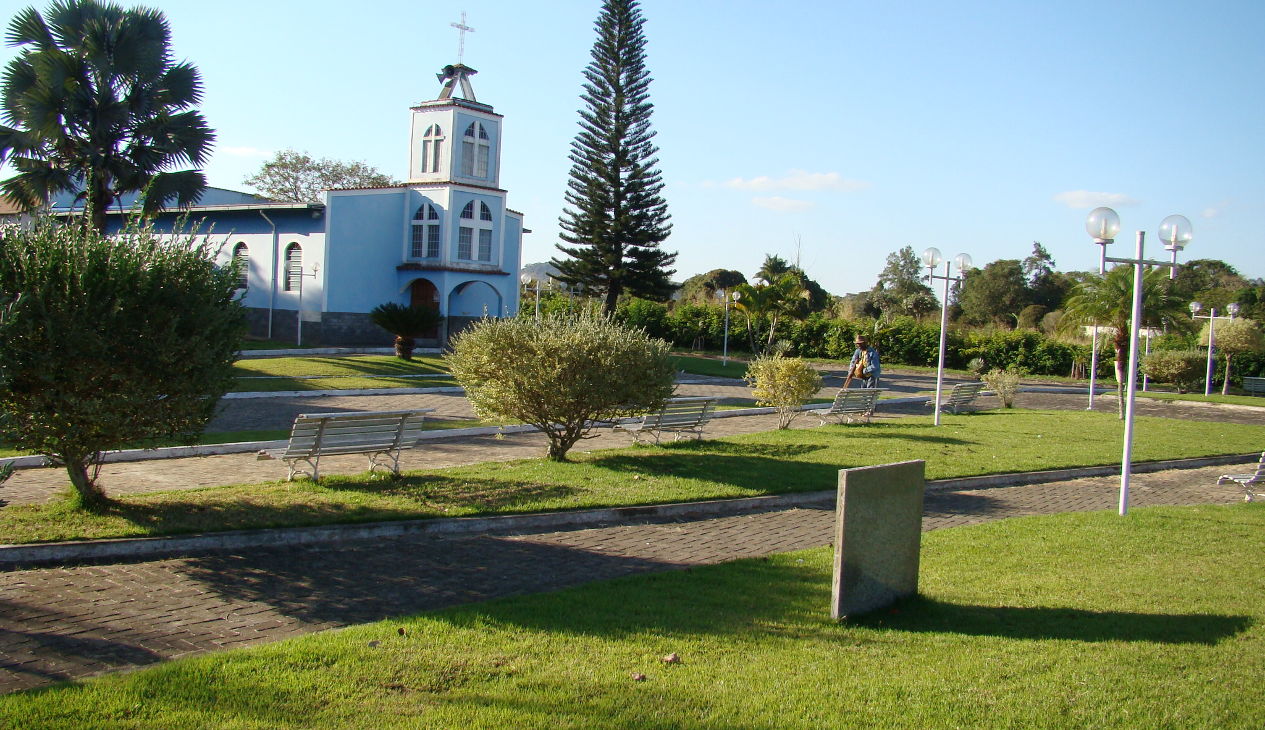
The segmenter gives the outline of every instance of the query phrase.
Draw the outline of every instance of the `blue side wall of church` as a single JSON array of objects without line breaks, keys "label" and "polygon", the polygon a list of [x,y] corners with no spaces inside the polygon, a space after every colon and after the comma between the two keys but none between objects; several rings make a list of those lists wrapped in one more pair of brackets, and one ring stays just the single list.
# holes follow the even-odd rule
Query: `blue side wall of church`
[{"label": "blue side wall of church", "polygon": [[404,261],[405,229],[405,209],[410,202],[408,190],[393,190],[353,195],[332,195],[328,197],[327,261],[325,310],[336,312],[367,312],[379,304],[391,301],[401,301],[397,280],[397,267]]}]

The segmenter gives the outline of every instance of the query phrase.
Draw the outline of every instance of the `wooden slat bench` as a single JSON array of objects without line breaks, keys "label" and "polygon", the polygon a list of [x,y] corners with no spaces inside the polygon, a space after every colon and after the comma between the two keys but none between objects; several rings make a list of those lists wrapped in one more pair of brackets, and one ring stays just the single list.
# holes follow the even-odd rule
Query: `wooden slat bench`
[{"label": "wooden slat bench", "polygon": [[[319,460],[323,455],[368,454],[371,472],[379,468],[388,470],[394,475],[399,476],[399,453],[401,449],[413,447],[421,434],[425,415],[434,409],[419,410],[301,414],[295,419],[288,445],[282,449],[259,451],[257,459],[278,459],[285,462],[289,470],[287,481],[293,480],[297,474],[307,474],[315,481],[319,480]],[[310,472],[298,468],[299,463],[307,463]]]},{"label": "wooden slat bench", "polygon": [[865,422],[869,423],[877,401],[882,389],[872,388],[841,389],[836,394],[833,404],[827,409],[816,411],[822,426],[832,418],[837,419],[838,424],[849,423],[863,418]]},{"label": "wooden slat bench", "polygon": [[1265,496],[1265,492],[1259,485],[1265,484],[1265,452],[1262,453],[1254,472],[1238,474],[1229,474],[1223,475],[1218,478],[1217,484],[1222,484],[1228,482],[1237,482],[1245,489],[1244,501],[1254,501],[1255,496]]},{"label": "wooden slat bench", "polygon": [[1243,384],[1242,385],[1244,391],[1251,395],[1265,395],[1265,377],[1242,377]]},{"label": "wooden slat bench", "polygon": [[[978,398],[981,391],[986,385],[982,382],[972,382],[968,383],[959,383],[954,385],[948,397],[943,400],[940,405],[942,411],[949,410],[954,414],[958,413],[961,408],[972,403]],[[935,399],[927,401],[925,405],[935,407]]]},{"label": "wooden slat bench", "polygon": [[701,439],[703,428],[710,420],[717,400],[711,397],[699,396],[669,398],[662,408],[631,421],[615,424],[614,428],[625,431],[632,435],[635,443],[641,443],[641,439],[647,434],[653,434],[655,444],[659,443],[661,432],[670,431],[674,433],[674,440],[678,440],[683,433],[690,433]]}]

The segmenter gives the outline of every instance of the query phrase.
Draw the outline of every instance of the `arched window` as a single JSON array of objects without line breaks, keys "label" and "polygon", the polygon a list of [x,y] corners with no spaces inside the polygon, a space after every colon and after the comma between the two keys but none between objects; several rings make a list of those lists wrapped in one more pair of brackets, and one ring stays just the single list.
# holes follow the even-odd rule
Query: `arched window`
[{"label": "arched window", "polygon": [[247,289],[249,282],[249,250],[247,244],[243,242],[239,242],[233,249],[233,261],[239,268],[238,289]]},{"label": "arched window", "polygon": [[285,250],[285,270],[286,274],[284,291],[297,291],[301,288],[302,276],[302,249],[298,243],[290,243]]},{"label": "arched window", "polygon": [[462,224],[459,229],[457,259],[492,262],[493,217],[487,204],[480,201],[478,221],[475,220],[475,201],[470,201],[461,211]]},{"label": "arched window", "polygon": [[484,126],[477,122],[472,122],[465,131],[463,139],[462,171],[465,176],[483,178],[487,178],[490,158],[490,139]]},{"label": "arched window", "polygon": [[423,135],[421,162],[421,171],[433,173],[440,170],[440,154],[443,138],[442,128],[437,124],[427,127]]},{"label": "arched window", "polygon": [[439,216],[434,206],[424,202],[417,210],[412,223],[412,230],[410,254],[411,258],[438,258],[440,254],[440,241],[441,243]]}]

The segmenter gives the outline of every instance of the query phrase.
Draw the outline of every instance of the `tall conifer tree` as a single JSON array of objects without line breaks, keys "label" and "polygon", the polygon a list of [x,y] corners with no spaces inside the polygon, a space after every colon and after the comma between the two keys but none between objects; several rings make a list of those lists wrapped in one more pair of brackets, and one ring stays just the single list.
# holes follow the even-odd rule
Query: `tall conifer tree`
[{"label": "tall conifer tree", "polygon": [[560,224],[562,240],[573,246],[557,245],[568,258],[552,260],[560,273],[556,278],[604,295],[604,312],[613,312],[619,296],[624,293],[663,302],[673,293],[669,278],[676,255],[658,248],[671,231],[667,206],[660,194],[663,185],[649,119],[653,110],[648,91],[651,79],[645,67],[644,21],[636,0],[606,0],[595,25],[599,37],[592,48],[592,62],[586,67],[580,130],[572,144],[570,177]]}]

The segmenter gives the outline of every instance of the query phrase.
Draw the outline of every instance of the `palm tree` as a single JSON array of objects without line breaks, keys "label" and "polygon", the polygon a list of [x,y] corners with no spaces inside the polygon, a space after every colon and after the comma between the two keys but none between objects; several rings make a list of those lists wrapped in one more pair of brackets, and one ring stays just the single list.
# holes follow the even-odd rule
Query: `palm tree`
[{"label": "palm tree", "polygon": [[195,203],[207,185],[201,170],[168,171],[187,164],[199,166],[207,159],[215,136],[199,113],[191,108],[201,100],[202,84],[196,67],[172,61],[169,26],[161,11],[141,7],[130,9],[91,0],[60,0],[49,7],[45,17],[32,7],[19,12],[9,25],[8,44],[24,48],[5,68],[2,93],[3,122],[0,126],[0,161],[7,161],[18,173],[0,184],[1,191],[30,211],[45,206],[56,192],[74,192],[87,203],[90,226],[103,231],[108,209],[126,192],[144,191],[143,212],[148,216],[173,199],[180,207]]},{"label": "palm tree", "polygon": [[[749,338],[753,352],[771,352],[775,340],[776,328],[780,318],[784,315],[795,317],[804,300],[808,298],[809,293],[793,273],[787,272],[777,277],[772,283],[742,284],[734,287],[734,291],[741,295],[735,306],[746,315]],[[757,349],[755,341],[755,321],[762,316],[767,317],[769,324],[767,340],[763,349]]]},{"label": "palm tree", "polygon": [[[1078,284],[1065,304],[1065,312],[1060,324],[1061,329],[1067,330],[1087,325],[1095,325],[1111,328],[1113,332],[1114,362],[1119,400],[1120,417],[1123,418],[1124,402],[1123,391],[1126,374],[1133,291],[1133,265],[1122,265],[1114,268],[1102,276],[1091,274]],[[1184,300],[1171,294],[1167,272],[1162,269],[1151,269],[1144,274],[1143,282],[1141,326],[1164,327],[1172,331],[1185,332],[1192,328]]]},{"label": "palm tree", "polygon": [[404,360],[411,360],[413,350],[416,345],[415,338],[425,336],[434,330],[444,319],[436,308],[421,306],[406,306],[396,303],[386,303],[375,307],[369,314],[372,322],[395,336],[394,345],[396,356]]}]

